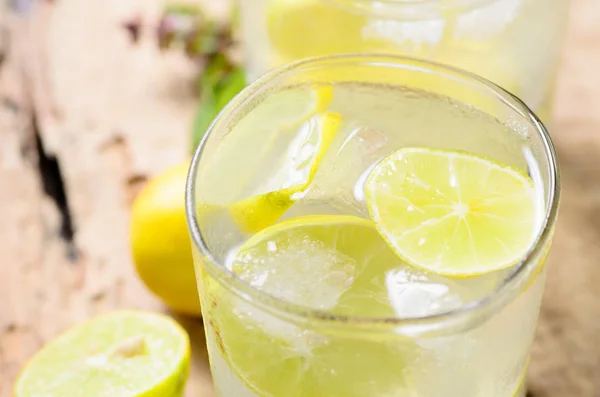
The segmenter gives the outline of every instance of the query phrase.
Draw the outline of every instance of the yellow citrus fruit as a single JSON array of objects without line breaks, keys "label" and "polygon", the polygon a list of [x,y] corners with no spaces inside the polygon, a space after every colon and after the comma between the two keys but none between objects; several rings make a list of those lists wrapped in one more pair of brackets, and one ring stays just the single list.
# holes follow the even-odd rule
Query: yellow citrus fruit
[{"label": "yellow citrus fruit", "polygon": [[280,64],[303,58],[343,53],[366,52],[393,50],[393,42],[363,34],[370,20],[366,16],[320,0],[269,0],[267,4],[267,31],[270,43],[278,57],[276,63]]},{"label": "yellow citrus fruit", "polygon": [[341,116],[336,113],[326,112],[316,117],[316,122],[310,127],[300,129],[287,149],[279,152],[277,163],[270,163],[274,170],[269,177],[269,186],[261,189],[267,192],[240,200],[229,207],[232,217],[243,231],[254,233],[274,223],[294,202],[293,195],[302,191],[308,186],[313,179],[322,160],[337,132],[341,121]]},{"label": "yellow citrus fruit", "polygon": [[15,386],[15,397],[65,396],[80,397],[182,397],[184,385],[188,375],[190,363],[190,347],[188,335],[174,320],[162,315],[139,311],[117,311],[96,317],[71,329],[42,348],[24,368]]},{"label": "yellow citrus fruit", "polygon": [[[455,15],[445,15],[446,29],[437,37],[428,21],[396,21],[383,18],[370,18],[352,5],[345,6],[321,0],[267,0],[267,33],[272,52],[271,67],[310,57],[347,53],[384,53],[426,59],[457,67],[487,78],[520,97],[526,96],[526,85],[522,78],[521,65],[490,40],[477,40],[457,33],[451,26],[456,25]],[[423,72],[418,70],[401,72],[382,67],[380,71],[375,72],[372,67],[361,65],[336,65],[336,69],[316,70],[302,75],[324,82],[347,81],[365,81],[407,85],[413,87],[440,92],[487,111],[489,107],[498,112],[497,108],[491,106],[495,102],[473,89],[465,89],[464,84],[441,76],[437,79],[430,75],[423,77]]]},{"label": "yellow citrus fruit", "polygon": [[133,258],[137,272],[147,287],[175,311],[191,315],[201,315],[194,270],[189,236],[186,223],[185,208],[185,186],[189,162],[185,162],[168,169],[150,181],[136,198],[132,210],[130,235]]},{"label": "yellow citrus fruit", "polygon": [[291,196],[309,183],[333,137],[340,122],[340,116],[327,110],[333,98],[335,88],[330,83],[298,85],[291,81],[289,86],[261,98],[254,104],[249,104],[251,111],[241,115],[230,130],[214,140],[208,140],[205,161],[211,165],[199,167],[197,181],[204,187],[197,192],[197,201],[211,207],[227,208],[236,224],[244,232],[253,233],[273,223],[290,207],[293,201]]},{"label": "yellow citrus fruit", "polygon": [[[414,343],[407,339],[401,343],[372,338],[357,338],[342,334],[330,338],[313,330],[300,328],[268,314],[234,297],[215,282],[208,282],[206,294],[212,294],[215,304],[207,308],[210,317],[209,332],[213,333],[223,357],[246,386],[260,396],[335,397],[380,395],[371,391],[376,387],[381,388],[392,387],[402,395],[411,395],[404,372],[415,351]],[[340,311],[346,314],[393,316],[393,312],[388,305],[371,296],[380,287],[374,280],[377,274],[402,263],[376,230],[373,222],[358,217],[341,215],[306,215],[277,223],[252,236],[237,252],[228,265],[234,274],[252,285],[260,285],[261,290],[287,302],[336,312],[340,301],[363,302]]]},{"label": "yellow citrus fruit", "polygon": [[230,131],[222,137],[217,147],[208,156],[211,167],[200,168],[198,177],[204,188],[198,195],[198,201],[210,206],[227,207],[232,218],[241,230],[248,233],[253,233],[275,222],[293,203],[293,195],[303,189],[313,177],[340,124],[340,115],[326,111],[333,99],[334,87],[330,84],[311,84],[300,87],[286,87],[265,97],[236,123]]},{"label": "yellow citrus fruit", "polygon": [[376,222],[378,230],[397,254],[411,265],[439,274],[456,277],[471,277],[499,270],[513,265],[525,255],[534,240],[539,222],[539,206],[532,180],[521,170],[468,153],[424,148],[404,148],[384,159],[373,169],[366,182],[367,203],[371,218]]}]

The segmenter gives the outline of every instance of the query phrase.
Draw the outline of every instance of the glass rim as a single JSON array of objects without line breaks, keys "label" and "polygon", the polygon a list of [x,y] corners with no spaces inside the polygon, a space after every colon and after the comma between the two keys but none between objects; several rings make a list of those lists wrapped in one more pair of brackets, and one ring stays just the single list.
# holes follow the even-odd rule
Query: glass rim
[{"label": "glass rim", "polygon": [[392,19],[397,18],[396,14],[386,15],[389,10],[404,12],[409,11],[408,15],[409,19],[420,18],[422,12],[431,12],[435,13],[457,10],[461,12],[466,12],[491,3],[496,0],[323,0],[324,2],[338,5],[338,6],[370,13],[379,14],[386,11],[382,16]]},{"label": "glass rim", "polygon": [[[518,288],[537,276],[537,272],[526,272],[532,262],[544,254],[542,250],[551,239],[557,216],[560,193],[560,180],[557,157],[550,135],[544,125],[529,107],[517,97],[489,80],[464,70],[436,62],[404,56],[361,53],[324,56],[304,59],[271,70],[244,88],[219,114],[210,125],[194,153],[186,181],[185,202],[187,223],[192,242],[201,252],[204,260],[202,264],[206,271],[229,291],[272,314],[296,322],[306,322],[329,329],[337,326],[373,329],[394,328],[401,333],[421,333],[440,329],[439,323],[445,323],[444,328],[467,326],[472,318],[480,318],[497,305],[503,306],[522,290]],[[404,68],[415,68],[439,75],[443,73],[448,74],[448,78],[458,79],[462,83],[475,83],[504,105],[514,109],[516,104],[518,110],[534,127],[542,141],[544,157],[548,158],[549,168],[548,200],[545,204],[544,215],[537,234],[527,252],[514,267],[513,271],[491,291],[475,300],[466,303],[454,309],[430,315],[405,317],[369,317],[334,314],[325,310],[314,309],[285,301],[253,287],[229,271],[224,264],[219,262],[206,244],[199,227],[196,210],[196,181],[199,162],[209,137],[216,131],[231,125],[232,118],[263,90],[275,86],[280,79],[310,70],[321,64],[331,63],[367,64],[379,66],[399,65]]]}]

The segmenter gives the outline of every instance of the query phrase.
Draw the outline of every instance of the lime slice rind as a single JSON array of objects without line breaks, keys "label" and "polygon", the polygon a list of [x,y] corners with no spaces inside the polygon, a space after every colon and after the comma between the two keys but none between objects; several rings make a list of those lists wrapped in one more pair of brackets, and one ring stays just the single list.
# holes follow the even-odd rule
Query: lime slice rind
[{"label": "lime slice rind", "polygon": [[[210,338],[221,363],[225,362],[248,389],[260,396],[293,395],[297,397],[311,397],[317,395],[340,397],[359,395],[379,395],[379,390],[403,390],[408,385],[401,372],[414,353],[415,346],[411,340],[398,336],[397,344],[377,338],[359,338],[341,333],[322,333],[279,318],[230,294],[217,283],[209,281],[205,291],[213,296],[209,314]],[[363,280],[357,280],[367,267],[378,273],[396,265],[399,261],[377,232],[372,221],[350,215],[307,215],[279,222],[259,232],[246,241],[227,265],[236,276],[267,294],[290,303],[317,310],[326,310],[336,313],[337,304],[355,285],[360,290],[372,280],[370,274]],[[374,258],[378,251],[385,251],[387,256]],[[384,316],[392,315],[393,308],[389,305]]]},{"label": "lime slice rind", "polygon": [[[284,157],[282,164],[278,167],[271,164],[271,174],[268,183],[267,193],[253,195],[229,205],[229,211],[234,221],[244,233],[255,233],[275,223],[295,202],[295,195],[306,189],[312,181],[340,126],[341,117],[338,113],[326,112],[315,116],[312,125],[308,125],[302,136],[298,134],[297,144],[288,146],[288,151],[279,154]],[[288,186],[294,182],[294,186]]]},{"label": "lime slice rind", "polygon": [[371,218],[376,222],[378,230],[398,256],[410,264],[435,273],[451,277],[471,277],[513,266],[527,253],[536,235],[538,213],[535,188],[531,179],[520,170],[470,153],[424,148],[404,148],[380,161],[368,177],[366,185],[368,207]]}]

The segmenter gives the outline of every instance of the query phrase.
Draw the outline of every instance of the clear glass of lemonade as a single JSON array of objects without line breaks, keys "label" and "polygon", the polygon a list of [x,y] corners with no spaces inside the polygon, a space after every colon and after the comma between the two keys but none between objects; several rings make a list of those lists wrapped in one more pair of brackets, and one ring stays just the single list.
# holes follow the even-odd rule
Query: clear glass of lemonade
[{"label": "clear glass of lemonade", "polygon": [[462,68],[491,80],[519,97],[545,121],[553,94],[556,71],[568,9],[569,0],[441,0],[253,0],[240,2],[242,34],[249,76],[252,80],[272,67],[307,57],[344,53],[377,52],[412,56],[432,60]]},{"label": "clear glass of lemonade", "polygon": [[524,397],[524,382],[546,274],[544,264],[551,242],[558,206],[559,186],[557,164],[550,137],[539,119],[518,99],[492,83],[471,74],[439,64],[395,56],[347,55],[303,60],[265,74],[239,94],[215,120],[195,154],[188,179],[186,204],[211,365],[217,396],[230,397]]}]

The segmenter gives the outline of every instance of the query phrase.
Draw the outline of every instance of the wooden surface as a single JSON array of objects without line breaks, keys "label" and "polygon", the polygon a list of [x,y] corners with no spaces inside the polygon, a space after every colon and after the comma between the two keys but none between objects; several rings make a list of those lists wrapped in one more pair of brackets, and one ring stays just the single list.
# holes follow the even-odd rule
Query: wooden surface
[{"label": "wooden surface", "polygon": [[[188,125],[194,106],[191,83],[195,67],[177,54],[160,54],[149,35],[133,46],[119,24],[136,13],[151,22],[160,10],[160,1],[140,0],[63,0],[54,2],[41,2],[33,20],[10,19],[13,32],[10,56],[0,66],[0,280],[0,397],[10,396],[14,379],[23,363],[48,340],[76,322],[102,311],[120,307],[131,307],[164,310],[160,303],[145,290],[133,273],[128,244],[128,222],[130,202],[141,185],[160,170],[185,158],[188,140]],[[596,0],[573,0],[568,36],[560,72],[553,132],[562,168],[562,206],[550,263],[550,271],[530,373],[530,393],[537,397],[600,397],[600,22],[600,3]],[[37,163],[52,161],[54,155],[59,162],[75,232],[73,244],[66,242],[60,212],[45,191]],[[197,397],[213,396],[200,321],[180,318],[193,339],[194,369],[185,395]],[[47,156],[40,159],[34,138],[31,110],[35,109]],[[222,8],[223,2],[213,0],[212,5]]]}]

